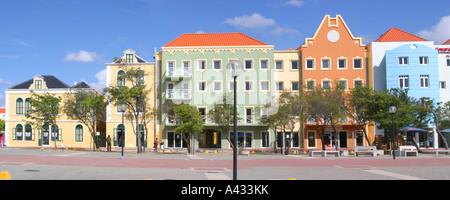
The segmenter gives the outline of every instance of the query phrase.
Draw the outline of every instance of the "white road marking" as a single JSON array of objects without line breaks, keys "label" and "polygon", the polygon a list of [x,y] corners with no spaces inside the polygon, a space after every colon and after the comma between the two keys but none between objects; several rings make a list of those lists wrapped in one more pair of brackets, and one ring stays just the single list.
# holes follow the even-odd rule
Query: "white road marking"
[{"label": "white road marking", "polygon": [[424,179],[417,177],[410,176],[396,173],[390,172],[380,170],[372,169],[368,169],[370,170],[365,170],[363,171],[368,172],[381,175],[387,176],[404,180],[424,180]]}]

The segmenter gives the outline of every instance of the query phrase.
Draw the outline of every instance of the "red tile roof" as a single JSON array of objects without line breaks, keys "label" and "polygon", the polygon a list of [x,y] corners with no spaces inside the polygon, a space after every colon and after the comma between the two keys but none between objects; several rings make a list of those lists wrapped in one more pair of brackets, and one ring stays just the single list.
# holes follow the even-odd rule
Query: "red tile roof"
[{"label": "red tile roof", "polygon": [[241,33],[199,33],[195,34],[183,34],[177,38],[162,47],[190,47],[219,46],[253,46],[268,45],[264,43]]},{"label": "red tile roof", "polygon": [[442,44],[444,45],[450,45],[450,39],[448,40],[447,41]]},{"label": "red tile roof", "polygon": [[427,41],[427,40],[412,34],[394,27],[393,27],[385,33],[379,38],[374,42],[394,42],[413,41]]}]

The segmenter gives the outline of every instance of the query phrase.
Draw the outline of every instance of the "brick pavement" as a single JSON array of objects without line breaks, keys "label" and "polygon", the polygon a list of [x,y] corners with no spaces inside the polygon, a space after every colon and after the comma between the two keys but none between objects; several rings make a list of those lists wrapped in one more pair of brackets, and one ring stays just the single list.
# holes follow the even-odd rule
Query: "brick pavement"
[{"label": "brick pavement", "polygon": [[[124,160],[119,158],[120,153],[116,152],[58,151],[46,151],[6,148],[0,150],[0,172],[8,170],[13,180],[23,179],[68,180],[74,179],[105,180],[142,180],[146,179],[161,180],[173,179],[178,180],[229,180],[232,176],[232,154],[197,154],[193,156],[182,154],[162,154],[150,153],[138,154],[126,152]],[[418,157],[398,158],[394,161],[390,156],[372,157],[356,157],[349,156],[336,158],[332,157],[325,158],[290,155],[292,156],[272,155],[238,156],[238,179],[245,180],[285,180],[292,178],[299,180],[420,180],[424,179],[439,180],[450,180],[450,155],[436,157],[431,154],[425,154]]]}]

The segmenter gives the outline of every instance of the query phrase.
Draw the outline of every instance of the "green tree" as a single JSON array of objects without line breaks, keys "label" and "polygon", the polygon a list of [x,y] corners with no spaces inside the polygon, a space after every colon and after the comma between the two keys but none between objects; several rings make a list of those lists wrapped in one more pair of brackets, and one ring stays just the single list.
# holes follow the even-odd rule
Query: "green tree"
[{"label": "green tree", "polygon": [[[217,124],[222,134],[225,134],[228,141],[231,145],[233,148],[234,143],[232,142],[230,137],[229,132],[232,128],[234,121],[234,110],[233,99],[232,95],[223,94],[221,101],[214,102],[213,106],[212,107],[208,112],[208,118],[210,118],[213,123]],[[236,120],[238,121],[240,120],[239,115],[237,112],[238,119]]]},{"label": "green tree", "polygon": [[125,80],[128,86],[116,87],[111,86],[104,89],[104,92],[110,95],[110,101],[116,106],[120,106],[125,105],[126,109],[126,118],[132,122],[133,131],[136,137],[137,145],[137,153],[143,152],[143,142],[145,139],[143,134],[141,130],[148,130],[147,124],[153,117],[155,112],[153,107],[151,107],[150,93],[151,93],[153,86],[149,85],[144,82],[144,77],[148,75],[144,70],[140,69],[136,69],[130,66],[124,64],[120,67],[126,72],[122,75],[117,78],[120,79]]},{"label": "green tree", "polygon": [[[42,129],[43,126],[50,126],[57,125],[56,122],[60,113],[60,109],[59,105],[61,101],[61,97],[55,97],[55,95],[47,93],[40,95],[33,92],[30,99],[31,109],[27,110],[25,113],[26,118],[33,120],[26,122],[32,124],[39,129]],[[56,150],[56,138],[53,138],[55,147]],[[55,137],[56,133],[51,133],[52,137]]]},{"label": "green tree", "polygon": [[362,131],[365,139],[369,145],[372,145],[365,127],[372,125],[373,118],[370,112],[371,105],[375,103],[374,100],[374,90],[368,87],[364,86],[357,86],[351,90],[349,94],[347,94],[347,98],[345,106],[345,110],[349,117],[352,124],[356,129],[358,131]]},{"label": "green tree", "polygon": [[[95,137],[97,122],[106,120],[106,109],[107,103],[103,95],[101,95],[92,90],[81,89],[77,89],[66,94],[63,106],[63,111],[68,117],[70,119],[76,120],[85,125],[88,129],[91,135],[93,142]],[[95,150],[95,146],[93,149]]]},{"label": "green tree", "polygon": [[181,134],[188,147],[188,151],[190,154],[194,154],[194,151],[193,146],[191,143],[193,140],[193,134],[203,132],[204,124],[203,120],[198,111],[196,107],[190,105],[184,104],[182,104],[175,107],[174,110],[178,127],[174,129],[176,134]]},{"label": "green tree", "polygon": [[325,149],[324,137],[324,133],[325,127],[329,124],[326,107],[327,102],[325,97],[327,90],[320,87],[310,87],[305,93],[305,99],[306,109],[305,108],[307,123],[315,123],[318,133],[318,135],[322,142],[322,149]]}]

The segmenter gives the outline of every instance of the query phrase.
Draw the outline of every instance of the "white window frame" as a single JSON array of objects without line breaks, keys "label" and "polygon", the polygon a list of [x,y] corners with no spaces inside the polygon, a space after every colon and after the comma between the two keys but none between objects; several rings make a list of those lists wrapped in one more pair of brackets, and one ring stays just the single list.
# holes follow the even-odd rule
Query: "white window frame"
[{"label": "white window frame", "polygon": [[[305,64],[306,71],[307,70],[315,70],[315,59],[313,58],[306,58],[305,61],[306,66]],[[312,62],[312,68],[309,68],[308,66],[308,62]]]},{"label": "white window frame", "polygon": [[207,61],[202,59],[203,60],[197,60],[197,70],[203,72],[207,70]]},{"label": "white window frame", "polygon": [[[348,65],[347,58],[343,57],[341,57],[337,59],[337,69],[339,70],[343,70],[348,68]],[[342,60],[344,61],[344,65],[343,68],[340,64],[340,61]]]},{"label": "white window frame", "polygon": [[[280,92],[282,92],[284,89],[284,81],[276,81],[275,84],[275,91]],[[282,86],[281,84],[282,87],[280,87],[282,88],[278,87],[281,82]]]},{"label": "white window frame", "polygon": [[[212,67],[214,71],[222,71],[222,60],[213,60],[213,66]],[[216,67],[216,62],[220,62],[219,63],[220,68],[218,69],[214,68]]]},{"label": "white window frame", "polygon": [[429,63],[429,57],[427,56],[420,56],[419,59],[419,64],[422,65],[428,65]]},{"label": "white window frame", "polygon": [[[331,70],[331,59],[329,58],[322,58],[321,61],[321,69],[324,70]],[[324,68],[324,61],[328,61],[328,67],[326,68]]]},{"label": "white window frame", "polygon": [[398,57],[398,64],[401,65],[408,65],[409,63],[409,57],[408,57],[402,56],[404,57]]},{"label": "white window frame", "polygon": [[429,75],[420,75],[420,88],[429,88],[429,82],[430,84],[429,79]]},{"label": "white window frame", "polygon": [[[223,85],[222,80],[216,80],[214,81],[213,82],[213,92],[222,92],[223,90]],[[217,90],[216,86],[217,82],[220,86],[220,90]]]},{"label": "white window frame", "polygon": [[[409,88],[409,75],[400,75],[399,78],[399,88]],[[403,83],[403,87],[401,86]]]},{"label": "white window frame", "polygon": [[[245,80],[244,83],[244,88],[245,92],[253,92],[254,90],[254,86],[253,82],[255,81],[251,80]],[[250,89],[247,89],[247,83],[249,83]]]},{"label": "white window frame", "polygon": [[[355,57],[357,58],[353,58],[353,69],[359,69],[357,70],[363,69],[363,59],[359,57]],[[360,67],[355,67],[355,63],[358,59],[360,62]]]},{"label": "white window frame", "polygon": [[[284,65],[283,67],[284,61],[282,60],[276,60],[275,63],[275,71],[283,71],[284,69]],[[277,63],[281,63],[281,69],[278,69],[277,66],[278,66]]]},{"label": "white window frame", "polygon": [[[207,90],[207,81],[198,81],[197,84],[197,91],[203,93],[201,92],[206,92]],[[203,90],[199,89],[201,88],[200,85],[201,84],[203,83],[204,84],[204,88]]]},{"label": "white window frame", "polygon": [[[260,92],[269,92],[270,90],[270,81],[268,80],[261,80],[259,86],[260,84]],[[267,83],[267,89],[263,89],[263,83]]]},{"label": "white window frame", "polygon": [[[266,71],[270,69],[269,62],[269,60],[267,59],[260,59],[260,70]],[[265,62],[266,68],[262,68],[263,64],[263,62]]]}]

